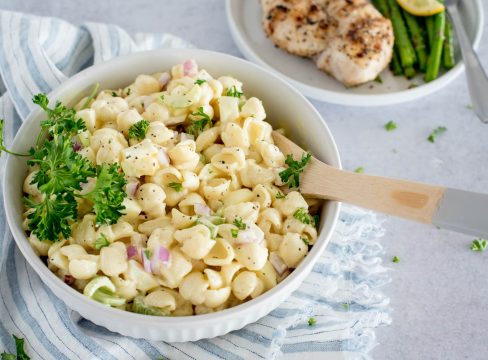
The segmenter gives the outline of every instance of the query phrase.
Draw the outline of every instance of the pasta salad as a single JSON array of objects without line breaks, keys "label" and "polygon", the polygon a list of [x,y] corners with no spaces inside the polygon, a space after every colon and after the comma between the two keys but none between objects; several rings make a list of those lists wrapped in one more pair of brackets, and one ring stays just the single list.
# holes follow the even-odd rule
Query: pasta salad
[{"label": "pasta salad", "polygon": [[38,142],[30,152],[29,171],[23,186],[25,197],[24,229],[33,248],[59,278],[88,297],[112,307],[143,314],[163,316],[199,315],[229,308],[254,298],[274,287],[299,265],[317,238],[317,203],[303,197],[299,191],[287,188],[282,175],[291,169],[291,161],[273,143],[271,125],[265,121],[266,113],[261,100],[245,95],[240,81],[230,76],[214,78],[192,60],[171,67],[169,72],[139,75],[133,83],[122,89],[94,90],[93,94],[84,98],[71,109],[58,102],[50,109],[46,95],[40,94],[33,99],[46,112]]}]

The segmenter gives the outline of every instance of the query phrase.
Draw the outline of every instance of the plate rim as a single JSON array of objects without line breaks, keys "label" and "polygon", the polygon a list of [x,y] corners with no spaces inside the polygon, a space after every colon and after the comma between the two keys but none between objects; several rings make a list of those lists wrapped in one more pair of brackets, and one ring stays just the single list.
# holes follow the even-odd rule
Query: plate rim
[{"label": "plate rim", "polygon": [[[426,83],[414,88],[383,94],[360,94],[352,93],[348,94],[311,86],[291,78],[287,75],[271,66],[259,56],[248,43],[245,38],[239,30],[232,11],[233,3],[243,3],[242,0],[225,0],[227,22],[231,31],[232,38],[245,58],[272,71],[296,88],[306,97],[322,102],[341,105],[371,107],[393,105],[412,101],[421,97],[429,95],[447,86],[459,76],[464,70],[464,63],[462,59],[449,71],[430,83]],[[473,48],[477,51],[482,39],[485,16],[481,0],[476,0],[472,2],[477,14],[475,36],[473,42]]]}]

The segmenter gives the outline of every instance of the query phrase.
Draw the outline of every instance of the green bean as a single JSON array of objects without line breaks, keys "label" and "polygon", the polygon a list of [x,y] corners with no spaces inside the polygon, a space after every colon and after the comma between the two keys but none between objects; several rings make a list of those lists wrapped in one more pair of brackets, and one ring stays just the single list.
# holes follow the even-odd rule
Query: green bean
[{"label": "green bean", "polygon": [[428,58],[426,74],[425,73],[424,79],[427,83],[437,78],[442,59],[442,55],[444,40],[446,17],[445,12],[443,12],[438,14],[434,15],[434,31],[431,49],[430,48],[430,53]]},{"label": "green bean", "polygon": [[400,60],[401,64],[404,69],[411,67],[416,63],[416,58],[415,51],[409,37],[408,31],[406,27],[403,19],[401,10],[399,6],[395,0],[387,0],[390,10],[391,19],[393,27],[395,37],[395,41],[398,47],[399,51]]},{"label": "green bean", "polygon": [[403,10],[404,19],[405,18],[408,29],[410,33],[412,43],[416,52],[419,67],[420,71],[425,72],[427,65],[427,57],[428,57],[425,43],[424,38],[423,30],[419,23],[418,19],[414,16]]},{"label": "green bean", "polygon": [[445,38],[443,50],[443,65],[445,69],[449,70],[455,66],[454,48],[453,33],[453,27],[452,23],[449,18],[446,18],[445,31]]}]

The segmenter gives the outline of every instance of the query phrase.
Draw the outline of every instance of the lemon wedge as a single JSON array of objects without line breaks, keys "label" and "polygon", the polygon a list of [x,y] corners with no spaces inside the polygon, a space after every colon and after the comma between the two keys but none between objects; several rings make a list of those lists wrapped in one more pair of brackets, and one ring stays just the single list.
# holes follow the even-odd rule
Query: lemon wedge
[{"label": "lemon wedge", "polygon": [[411,14],[417,16],[429,16],[437,14],[443,12],[445,8],[443,4],[442,4],[436,0],[397,0],[398,4],[406,11]]}]

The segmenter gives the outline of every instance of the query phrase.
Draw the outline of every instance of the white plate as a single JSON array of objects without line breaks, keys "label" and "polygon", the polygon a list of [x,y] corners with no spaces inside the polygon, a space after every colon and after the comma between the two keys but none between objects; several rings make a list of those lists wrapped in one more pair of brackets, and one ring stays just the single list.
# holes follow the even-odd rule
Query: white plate
[{"label": "white plate", "polygon": [[[381,73],[382,84],[372,82],[353,88],[347,88],[339,82],[317,69],[311,60],[289,54],[275,47],[271,40],[267,38],[261,25],[261,9],[259,0],[226,0],[226,7],[227,16],[232,35],[238,47],[247,59],[273,70],[293,85],[306,96],[317,100],[344,105],[361,106],[370,106],[389,105],[413,100],[430,94],[446,86],[464,70],[459,49],[456,45],[455,53],[457,64],[454,68],[440,76],[436,80],[429,83],[424,83],[420,75],[413,79],[408,80],[401,76],[395,77],[388,68]],[[482,35],[484,18],[481,0],[468,0],[460,3],[460,12],[469,37],[477,50]],[[419,86],[409,89],[413,83]]]}]

